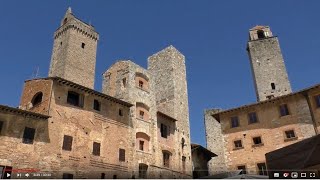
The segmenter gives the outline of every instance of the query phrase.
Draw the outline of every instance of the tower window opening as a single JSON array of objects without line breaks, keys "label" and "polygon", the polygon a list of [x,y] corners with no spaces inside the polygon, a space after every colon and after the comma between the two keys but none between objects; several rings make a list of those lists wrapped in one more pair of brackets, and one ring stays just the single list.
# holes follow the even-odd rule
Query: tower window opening
[{"label": "tower window opening", "polygon": [[123,116],[123,112],[122,109],[119,109],[119,113],[118,111],[119,115],[119,116]]},{"label": "tower window opening", "polygon": [[65,18],[63,22],[63,24],[66,24],[67,22],[67,18]]},{"label": "tower window opening", "polygon": [[33,97],[32,102],[31,102],[33,107],[41,103],[42,101],[43,93],[41,92],[39,92]]},{"label": "tower window opening", "polygon": [[36,129],[32,128],[25,127],[23,137],[23,141],[21,141],[25,144],[33,144],[34,139],[35,135],[35,130]]},{"label": "tower window opening", "polygon": [[68,104],[80,107],[83,107],[84,100],[84,96],[72,91],[68,91],[67,102]]},{"label": "tower window opening", "polygon": [[163,124],[162,123],[160,129],[161,137],[166,138],[167,138],[168,134],[167,130],[167,126]]},{"label": "tower window opening", "polygon": [[122,79],[123,87],[126,87],[126,82],[127,84],[126,79],[127,78],[124,78]]},{"label": "tower window opening", "polygon": [[258,39],[262,39],[266,38],[265,34],[263,30],[259,30],[257,31]]},{"label": "tower window opening", "polygon": [[139,150],[143,151],[144,149],[144,141],[139,141]]},{"label": "tower window opening", "polygon": [[142,88],[143,88],[143,81],[139,81],[139,87]]},{"label": "tower window opening", "polygon": [[273,91],[274,90],[276,89],[275,84],[276,83],[271,83],[271,87]]},{"label": "tower window opening", "polygon": [[99,111],[101,110],[101,104],[98,100],[94,99],[94,107],[93,105],[94,110]]},{"label": "tower window opening", "polygon": [[144,111],[139,110],[141,111],[139,113],[140,119],[144,119]]},{"label": "tower window opening", "polygon": [[170,154],[167,152],[163,152],[163,166],[169,168],[170,160]]},{"label": "tower window opening", "polygon": [[82,43],[81,46],[84,50],[85,47],[85,43]]}]

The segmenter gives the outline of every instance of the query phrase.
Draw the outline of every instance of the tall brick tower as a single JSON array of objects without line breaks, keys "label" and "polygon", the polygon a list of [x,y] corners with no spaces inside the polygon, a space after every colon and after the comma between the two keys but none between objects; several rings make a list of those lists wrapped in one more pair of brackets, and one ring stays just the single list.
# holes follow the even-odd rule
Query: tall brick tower
[{"label": "tall brick tower", "polygon": [[176,162],[180,162],[180,164],[185,164],[185,168],[187,173],[191,173],[192,169],[192,163],[190,158],[191,154],[190,139],[189,112],[187,87],[186,72],[185,59],[184,55],[180,53],[177,49],[172,46],[170,46],[153,55],[148,58],[148,69],[154,77],[154,81],[155,93],[157,109],[162,112],[176,119],[176,123],[177,143],[175,149],[177,153]]},{"label": "tall brick tower", "polygon": [[267,26],[257,26],[249,30],[249,39],[247,47],[247,50],[250,58],[252,71],[254,80],[257,98],[258,101],[263,101],[275,97],[291,93],[291,88],[282,54],[280,49],[279,42],[277,37],[272,35],[271,29]]},{"label": "tall brick tower", "polygon": [[81,21],[74,16],[71,11],[71,8],[68,8],[64,17],[61,22],[61,24],[54,34],[54,41],[52,54],[50,67],[49,72],[49,76],[52,77],[57,76],[71,81],[82,85],[92,89],[94,88],[95,69],[96,61],[97,42],[99,38],[99,34],[95,31],[94,27]]}]

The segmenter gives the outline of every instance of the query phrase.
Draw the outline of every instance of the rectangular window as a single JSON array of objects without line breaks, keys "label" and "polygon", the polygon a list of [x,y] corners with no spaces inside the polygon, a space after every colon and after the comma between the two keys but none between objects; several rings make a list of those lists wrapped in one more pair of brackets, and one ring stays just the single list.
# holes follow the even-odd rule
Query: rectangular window
[{"label": "rectangular window", "polygon": [[64,135],[63,144],[62,149],[67,151],[71,151],[72,149],[72,145],[73,137],[72,136]]},{"label": "rectangular window", "polygon": [[260,136],[258,137],[254,137],[253,139],[254,145],[261,145],[262,143],[261,137]]},{"label": "rectangular window", "polygon": [[100,148],[101,144],[96,142],[93,142],[93,150],[92,154],[96,156],[100,156]]},{"label": "rectangular window", "polygon": [[247,174],[246,170],[246,166],[242,165],[241,166],[237,166],[238,171],[239,170],[243,170],[241,172],[241,174]]},{"label": "rectangular window", "polygon": [[123,116],[123,114],[122,109],[119,109],[119,116]]},{"label": "rectangular window", "polygon": [[280,105],[280,115],[283,116],[289,115],[289,111],[287,105],[288,104],[282,104],[284,105]]},{"label": "rectangular window", "polygon": [[144,111],[141,111],[140,109],[139,114],[140,119],[144,119]]},{"label": "rectangular window", "polygon": [[163,152],[163,163],[164,167],[165,167],[169,168],[170,154],[166,152]]},{"label": "rectangular window", "polygon": [[144,141],[139,141],[139,150],[143,151],[144,149]]},{"label": "rectangular window", "polygon": [[125,162],[123,161],[125,161],[125,150],[123,149],[119,149],[119,161]]},{"label": "rectangular window", "polygon": [[316,95],[318,96],[315,96],[316,105],[319,109],[320,105],[320,95]]},{"label": "rectangular window", "polygon": [[244,147],[242,145],[242,141],[240,140],[236,140],[235,142],[234,140],[234,145],[236,149]]},{"label": "rectangular window", "polygon": [[73,174],[67,173],[63,173],[63,179],[73,179]]},{"label": "rectangular window", "polygon": [[94,110],[99,111],[100,111],[101,107],[101,103],[97,100],[95,98],[94,103],[94,108],[93,106]]},{"label": "rectangular window", "polygon": [[4,122],[2,121],[0,121],[0,135],[2,132],[2,130]]},{"label": "rectangular window", "polygon": [[268,175],[266,165],[265,163],[258,163],[257,166],[258,166],[259,174],[260,175]]},{"label": "rectangular window", "polygon": [[238,127],[239,125],[239,120],[237,116],[233,116],[235,117],[231,117],[231,128]]},{"label": "rectangular window", "polygon": [[295,135],[295,134],[294,130],[287,130],[289,131],[285,131],[286,137],[288,139],[297,137]]},{"label": "rectangular window", "polygon": [[162,123],[160,129],[161,133],[161,137],[166,138],[167,138],[167,134],[168,136],[167,131],[167,126],[163,124]]},{"label": "rectangular window", "polygon": [[127,78],[124,78],[122,79],[123,87],[126,87],[126,82],[127,84],[126,79]]},{"label": "rectangular window", "polygon": [[85,47],[85,43],[82,43],[81,46],[84,50]]},{"label": "rectangular window", "polygon": [[258,120],[256,112],[252,112],[248,114],[249,122],[249,124],[256,123],[258,122]]},{"label": "rectangular window", "polygon": [[275,84],[276,83],[271,83],[271,87],[273,91],[274,90],[276,89]]},{"label": "rectangular window", "polygon": [[68,91],[67,102],[69,104],[74,106],[83,107],[84,97],[85,96],[83,96],[78,93],[70,91]]},{"label": "rectangular window", "polygon": [[23,136],[23,140],[22,142],[26,144],[33,144],[35,133],[35,129],[31,128],[25,127]]}]

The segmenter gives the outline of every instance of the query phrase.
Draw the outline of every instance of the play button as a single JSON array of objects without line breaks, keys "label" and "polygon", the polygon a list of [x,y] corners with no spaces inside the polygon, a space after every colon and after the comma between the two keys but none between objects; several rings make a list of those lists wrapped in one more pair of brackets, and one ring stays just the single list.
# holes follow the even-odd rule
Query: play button
[{"label": "play button", "polygon": [[6,176],[9,177],[12,175],[10,173],[6,173]]}]

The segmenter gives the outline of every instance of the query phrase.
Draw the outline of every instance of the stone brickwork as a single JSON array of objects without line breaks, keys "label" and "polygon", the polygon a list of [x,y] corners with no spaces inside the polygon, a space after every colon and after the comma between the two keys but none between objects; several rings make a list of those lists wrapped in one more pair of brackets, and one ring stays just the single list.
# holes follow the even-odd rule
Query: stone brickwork
[{"label": "stone brickwork", "polygon": [[[250,59],[251,66],[256,90],[257,100],[261,101],[275,97],[291,93],[291,87],[285,65],[282,55],[278,39],[277,37],[273,36],[268,26],[257,26],[250,30],[250,39],[247,48]],[[259,32],[264,33],[258,36]]]},{"label": "stone brickwork", "polygon": [[71,9],[68,10],[62,20],[61,25],[55,33],[54,36],[54,41],[49,74],[50,77],[60,77],[77,83],[92,89],[94,88],[95,69],[96,61],[97,42],[99,38],[98,34],[95,30],[93,26],[87,24],[78,19],[71,13]]},{"label": "stone brickwork", "polygon": [[225,159],[225,155],[226,151],[224,148],[224,141],[220,122],[214,117],[211,115],[217,113],[221,110],[215,109],[211,109],[213,110],[205,110],[204,115],[205,121],[205,125],[206,139],[207,149],[208,149],[218,155],[217,156],[217,157],[212,158],[212,160],[208,162],[208,167],[210,175],[212,175],[222,173],[227,171],[227,168]]},{"label": "stone brickwork", "polygon": [[[137,139],[132,139],[132,143],[134,143],[136,148],[134,156],[134,165],[133,170],[135,177],[139,177],[139,165],[143,164],[148,166],[147,174],[148,178],[175,178],[191,177],[191,165],[188,168],[185,173],[182,168],[182,157],[190,145],[187,140],[185,147],[181,148],[181,139],[176,122],[177,120],[160,112],[156,103],[156,91],[159,87],[155,82],[155,77],[150,71],[143,68],[129,60],[121,60],[112,65],[103,75],[103,92],[107,94],[134,104],[135,106],[131,108],[133,123],[133,132],[132,137],[137,137]],[[139,142],[141,139],[136,135],[142,136],[142,133],[151,140],[146,140],[148,149],[139,150]],[[170,152],[170,167],[163,167],[163,151]],[[167,127],[168,137],[165,138],[161,137],[161,124],[165,124]],[[141,118],[140,110],[144,110],[144,116]],[[187,159],[187,163],[191,164],[191,159]],[[189,130],[185,133],[189,134]]]},{"label": "stone brickwork", "polygon": [[[130,108],[132,105],[128,103],[103,94],[66,80],[59,78],[46,78],[26,81],[21,101],[21,107],[31,102],[33,98],[39,91],[43,92],[43,100],[39,106],[50,110],[41,112],[50,116],[48,120],[43,121],[44,126],[36,125],[32,125],[32,121],[26,121],[22,124],[17,123],[17,128],[22,128],[26,126],[36,127],[36,138],[46,138],[46,141],[39,143],[35,143],[28,145],[30,147],[40,155],[29,160],[22,160],[22,152],[16,152],[16,157],[5,157],[5,161],[13,161],[12,158],[18,158],[22,164],[16,163],[12,165],[15,168],[33,168],[55,173],[51,174],[56,178],[61,178],[64,172],[73,174],[74,178],[100,178],[103,172],[106,178],[113,178],[114,175],[120,178],[130,178],[132,174],[131,170],[133,165],[134,149],[131,141],[132,127],[131,112]],[[76,106],[69,103],[67,99],[70,91],[78,93],[83,97],[83,106]],[[71,151],[63,149],[64,135],[73,136],[72,147]],[[100,155],[93,155],[93,142],[100,143]],[[119,158],[119,149],[125,149],[125,160],[120,162]],[[96,99],[100,104],[100,110],[95,110],[93,103]],[[8,144],[16,142],[13,139],[7,138]],[[3,151],[8,151],[8,148],[2,148]],[[28,111],[38,111],[32,108]],[[123,115],[118,114],[120,109]],[[23,161],[29,162],[26,166]],[[10,131],[7,125],[6,131]],[[40,134],[45,132],[45,135]],[[11,145],[6,146],[11,148]],[[52,93],[46,93],[47,91]]]},{"label": "stone brickwork", "polygon": [[181,168],[182,156],[186,157],[186,173],[191,175],[191,167],[192,169],[190,134],[189,117],[189,113],[188,96],[187,87],[185,59],[184,55],[180,53],[177,49],[172,46],[170,46],[153,55],[148,58],[148,69],[154,77],[154,82],[157,110],[172,117],[177,120],[176,123],[176,131],[175,148],[177,152],[178,156],[175,156],[175,161],[180,164]]},{"label": "stone brickwork", "polygon": [[[181,162],[182,156],[186,157],[186,172],[191,174],[191,170],[192,166],[191,161],[191,148],[190,137],[189,114],[188,96],[187,87],[185,59],[184,55],[180,53],[177,49],[172,46],[170,46],[153,55],[148,58],[148,69],[153,76],[154,80],[153,83],[155,93],[157,107],[158,111],[159,111],[172,117],[177,120],[176,123],[176,150],[178,150],[178,156],[176,156],[176,162]],[[181,144],[184,140],[185,145],[181,148]]]},{"label": "stone brickwork", "polygon": [[265,163],[265,154],[272,151],[313,136],[319,133],[320,115],[320,89],[318,85],[305,89],[295,93],[291,93],[291,88],[277,37],[273,36],[269,26],[257,26],[249,30],[249,40],[247,49],[250,57],[253,76],[254,79],[258,103],[250,104],[227,110],[210,109],[205,111],[204,115],[205,121],[207,148],[214,153],[219,154],[209,162],[210,174],[216,174],[222,171],[231,171],[245,168],[246,172],[250,174],[259,174],[267,175],[257,165]]},{"label": "stone brickwork", "polygon": [[[253,174],[259,174],[258,170],[257,163],[265,163],[265,154],[288,145],[313,136],[316,134],[313,121],[307,101],[307,100],[301,92],[296,94],[291,94],[288,96],[276,98],[272,100],[268,100],[263,103],[259,103],[219,112],[213,111],[206,111],[205,115],[207,142],[208,149],[215,153],[218,153],[218,157],[214,157],[209,164],[212,175],[226,165],[227,170],[237,170],[237,166],[245,166],[248,173]],[[254,112],[257,114],[258,122],[249,124],[248,113]],[[281,116],[280,111],[280,105],[287,104],[289,111],[289,115]],[[239,127],[232,127],[231,122],[231,117],[238,117],[239,121]],[[287,138],[285,132],[285,131],[294,130],[295,138]],[[256,146],[253,142],[253,137],[261,137],[262,144]],[[239,148],[235,147],[234,141],[241,140],[243,148]],[[221,134],[219,134],[219,130],[221,130]],[[222,135],[222,140],[220,139]]]},{"label": "stone brickwork", "polygon": [[[99,36],[92,26],[85,23],[75,17],[69,8],[61,22],[60,26],[54,35],[54,43],[48,78],[35,79],[26,81],[24,87],[19,108],[15,110],[17,118],[4,115],[0,112],[0,116],[6,121],[3,130],[8,137],[0,136],[0,140],[6,140],[6,146],[1,146],[0,152],[6,152],[0,159],[0,165],[11,166],[15,169],[24,168],[31,168],[52,172],[51,178],[62,178],[66,173],[71,175],[75,178],[192,178],[192,170],[188,101],[185,60],[184,56],[172,46],[166,48],[150,57],[148,70],[143,68],[129,60],[118,61],[107,70],[103,75],[102,93],[93,90],[94,83],[97,43]],[[25,145],[20,143],[22,130],[26,126],[35,127],[35,142]],[[42,117],[41,121],[30,119],[24,119],[28,116],[20,116],[21,111]],[[29,160],[26,153],[36,152]],[[12,177],[17,177],[15,172]],[[12,124],[16,122],[16,128]],[[8,155],[14,152],[14,156]],[[11,137],[11,133],[16,135]],[[12,148],[16,148],[13,152]]]}]

